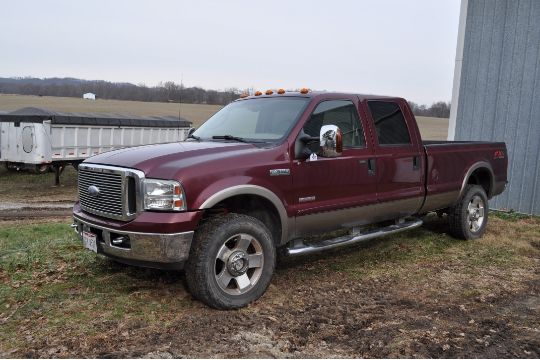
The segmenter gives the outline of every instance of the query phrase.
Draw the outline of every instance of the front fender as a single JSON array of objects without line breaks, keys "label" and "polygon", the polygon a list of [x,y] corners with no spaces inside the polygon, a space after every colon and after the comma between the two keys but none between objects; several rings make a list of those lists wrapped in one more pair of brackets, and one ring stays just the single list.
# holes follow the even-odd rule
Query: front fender
[{"label": "front fender", "polygon": [[282,236],[281,243],[288,242],[289,231],[292,222],[287,213],[286,207],[284,203],[282,194],[278,191],[269,187],[253,183],[253,178],[242,176],[232,178],[222,179],[212,184],[208,187],[198,196],[194,202],[194,206],[202,210],[211,208],[226,199],[234,196],[243,195],[254,195],[262,197],[271,202],[278,212],[282,226]]}]

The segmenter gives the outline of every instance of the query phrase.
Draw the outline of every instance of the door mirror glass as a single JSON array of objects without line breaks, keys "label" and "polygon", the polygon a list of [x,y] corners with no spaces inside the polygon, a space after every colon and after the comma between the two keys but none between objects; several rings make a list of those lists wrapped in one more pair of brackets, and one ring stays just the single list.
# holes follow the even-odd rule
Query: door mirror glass
[{"label": "door mirror glass", "polygon": [[335,125],[323,125],[320,130],[320,138],[321,156],[329,158],[341,156],[343,149],[343,142],[342,133],[339,127]]}]

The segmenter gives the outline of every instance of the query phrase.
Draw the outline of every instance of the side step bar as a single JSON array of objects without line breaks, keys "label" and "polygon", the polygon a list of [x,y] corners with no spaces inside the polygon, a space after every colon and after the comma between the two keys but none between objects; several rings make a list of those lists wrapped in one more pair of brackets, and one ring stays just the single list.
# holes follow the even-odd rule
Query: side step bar
[{"label": "side step bar", "polygon": [[423,221],[419,219],[404,221],[389,226],[371,230],[365,233],[344,236],[336,238],[324,240],[314,244],[305,244],[302,239],[294,240],[291,246],[285,249],[285,255],[290,256],[305,255],[346,246],[369,240],[386,235],[393,234],[419,227],[423,224]]}]

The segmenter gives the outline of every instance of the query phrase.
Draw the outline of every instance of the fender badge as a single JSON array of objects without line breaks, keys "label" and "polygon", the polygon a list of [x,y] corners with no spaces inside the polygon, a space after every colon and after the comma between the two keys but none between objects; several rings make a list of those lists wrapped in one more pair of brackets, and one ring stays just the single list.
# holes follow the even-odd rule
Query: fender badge
[{"label": "fender badge", "polygon": [[290,169],[270,169],[269,172],[270,176],[286,176],[290,175]]},{"label": "fender badge", "polygon": [[310,156],[310,161],[317,161],[318,159],[317,155],[316,153],[312,153]]}]

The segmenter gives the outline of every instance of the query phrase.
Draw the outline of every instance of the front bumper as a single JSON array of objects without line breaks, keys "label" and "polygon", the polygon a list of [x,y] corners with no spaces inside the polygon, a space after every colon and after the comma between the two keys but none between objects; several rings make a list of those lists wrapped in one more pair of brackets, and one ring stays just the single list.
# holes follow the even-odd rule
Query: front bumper
[{"label": "front bumper", "polygon": [[[181,268],[188,257],[194,232],[192,231],[173,233],[157,233],[137,232],[121,230],[106,227],[92,223],[74,214],[73,219],[74,223],[72,226],[81,238],[83,231],[90,232],[97,236],[97,244],[98,252],[122,262],[135,265],[159,268]],[[124,242],[118,243],[119,238],[124,238]]]}]

